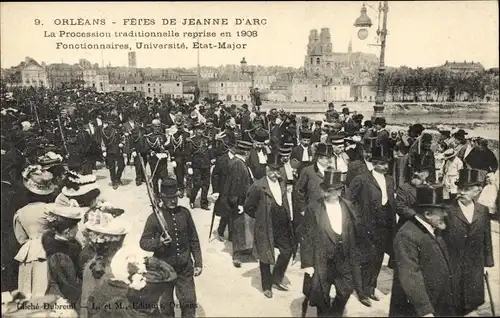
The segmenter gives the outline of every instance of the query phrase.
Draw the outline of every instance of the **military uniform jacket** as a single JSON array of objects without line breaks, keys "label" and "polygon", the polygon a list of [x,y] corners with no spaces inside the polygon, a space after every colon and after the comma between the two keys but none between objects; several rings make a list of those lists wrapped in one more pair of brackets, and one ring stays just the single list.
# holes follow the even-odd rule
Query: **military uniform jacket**
[{"label": "military uniform jacket", "polygon": [[214,159],[213,153],[213,149],[210,144],[210,142],[208,138],[204,136],[193,136],[190,140],[188,145],[189,149],[189,153],[187,161],[192,163],[192,168],[207,168],[211,166],[211,159]]},{"label": "military uniform jacket", "polygon": [[166,262],[174,267],[184,265],[192,264],[194,258],[194,267],[202,267],[202,255],[198,236],[196,228],[189,210],[181,206],[177,206],[172,212],[162,209],[161,212],[166,220],[169,234],[173,241],[168,245],[161,244],[160,237],[162,231],[154,212],[149,216],[146,222],[143,233],[140,240],[140,247],[146,251],[153,252],[155,257]]},{"label": "military uniform jacket", "polygon": [[172,160],[180,159],[184,158],[184,159],[188,157],[190,148],[189,146],[190,140],[190,133],[183,129],[177,131],[170,137],[170,141],[167,148],[170,154]]},{"label": "military uniform jacket", "polygon": [[103,141],[106,147],[106,152],[109,154],[119,154],[121,151],[119,145],[122,141],[122,137],[120,131],[117,129],[111,126],[107,126],[106,128],[103,128],[103,132],[102,137],[103,137]]},{"label": "military uniform jacket", "polygon": [[131,130],[129,137],[131,151],[136,151],[137,153],[144,154],[148,152],[149,146],[146,140],[146,138],[144,134],[143,128],[141,127],[136,126],[135,128]]},{"label": "military uniform jacket", "polygon": [[150,151],[155,151],[153,152],[159,153],[164,152],[164,147],[166,140],[166,136],[161,132],[152,132],[150,133],[145,135],[146,142]]}]

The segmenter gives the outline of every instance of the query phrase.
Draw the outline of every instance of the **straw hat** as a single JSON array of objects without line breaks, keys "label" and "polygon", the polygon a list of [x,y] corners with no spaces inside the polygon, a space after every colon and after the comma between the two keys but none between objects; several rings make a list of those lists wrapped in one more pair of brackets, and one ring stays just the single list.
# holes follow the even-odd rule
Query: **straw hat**
[{"label": "straw hat", "polygon": [[97,183],[97,177],[94,175],[81,175],[73,171],[68,171],[66,178],[66,186],[63,187],[62,192],[65,196],[71,197],[83,195],[95,189],[98,189],[99,187]]},{"label": "straw hat", "polygon": [[48,195],[54,192],[58,185],[52,182],[53,178],[53,174],[51,172],[43,170],[40,165],[30,165],[22,172],[23,182],[24,186],[31,192],[40,195]]},{"label": "straw hat", "polygon": [[56,206],[51,212],[52,214],[69,219],[78,220],[79,220],[83,218],[85,208],[75,207],[66,207]]},{"label": "straw hat", "polygon": [[445,160],[449,159],[455,156],[456,154],[455,150],[450,148],[451,149],[447,149],[443,154],[444,161]]}]

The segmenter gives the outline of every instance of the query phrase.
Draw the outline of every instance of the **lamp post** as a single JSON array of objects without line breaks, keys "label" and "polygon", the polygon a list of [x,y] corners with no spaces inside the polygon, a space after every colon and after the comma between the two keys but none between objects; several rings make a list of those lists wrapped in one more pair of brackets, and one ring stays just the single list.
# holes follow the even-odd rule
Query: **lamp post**
[{"label": "lamp post", "polygon": [[244,58],[240,61],[241,69],[242,74],[249,74],[251,78],[250,96],[251,98],[252,107],[254,110],[255,106],[255,101],[254,82],[254,74],[255,72],[247,69],[247,63],[245,59],[245,57],[242,57]]},{"label": "lamp post", "polygon": [[[388,1],[383,1],[383,5],[379,3],[378,13],[379,15],[379,26],[377,30],[377,34],[380,40],[380,44],[371,44],[373,45],[381,47],[377,81],[377,90],[375,100],[374,113],[372,117],[372,122],[378,117],[384,117],[383,112],[384,111],[385,91],[384,75],[385,71],[385,53],[387,30],[387,14],[389,9],[388,5]],[[355,21],[354,26],[359,28],[358,35],[358,39],[364,40],[368,35],[366,28],[370,28],[372,25],[371,20],[366,13],[367,9],[365,4],[363,4],[360,17]],[[380,16],[382,13],[382,29],[380,29]],[[378,11],[374,9],[370,6],[374,11]]]}]

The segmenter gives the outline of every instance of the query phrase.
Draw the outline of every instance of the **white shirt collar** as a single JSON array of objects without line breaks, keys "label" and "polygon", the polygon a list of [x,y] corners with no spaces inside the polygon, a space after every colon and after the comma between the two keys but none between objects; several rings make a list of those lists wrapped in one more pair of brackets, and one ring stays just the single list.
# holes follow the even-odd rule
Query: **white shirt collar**
[{"label": "white shirt collar", "polygon": [[229,158],[231,159],[235,157],[235,156],[230,150],[228,153]]},{"label": "white shirt collar", "polygon": [[415,219],[419,222],[426,228],[428,232],[434,236],[435,236],[434,229],[430,224],[426,222],[418,215],[416,215]]},{"label": "white shirt collar", "polygon": [[316,164],[319,171],[320,173],[324,175],[325,168],[324,168],[318,163]]},{"label": "white shirt collar", "polygon": [[472,221],[474,215],[474,211],[475,205],[474,207],[474,202],[472,202],[468,205],[467,206],[463,204],[459,201],[457,200],[459,206],[464,215],[470,224]]},{"label": "white shirt collar", "polygon": [[364,160],[366,165],[369,171],[373,171],[373,164],[365,159]]}]

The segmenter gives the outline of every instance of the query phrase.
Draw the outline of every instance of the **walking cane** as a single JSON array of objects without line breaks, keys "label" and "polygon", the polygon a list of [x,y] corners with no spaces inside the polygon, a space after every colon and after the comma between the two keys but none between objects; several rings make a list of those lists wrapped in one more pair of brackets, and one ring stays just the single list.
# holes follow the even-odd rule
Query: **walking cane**
[{"label": "walking cane", "polygon": [[484,278],[486,283],[488,293],[490,302],[490,305],[493,318],[494,317],[496,316],[495,313],[495,308],[491,291],[491,289],[489,281],[489,276],[487,270],[484,274]]}]

